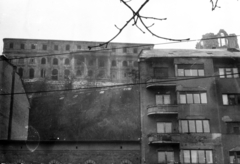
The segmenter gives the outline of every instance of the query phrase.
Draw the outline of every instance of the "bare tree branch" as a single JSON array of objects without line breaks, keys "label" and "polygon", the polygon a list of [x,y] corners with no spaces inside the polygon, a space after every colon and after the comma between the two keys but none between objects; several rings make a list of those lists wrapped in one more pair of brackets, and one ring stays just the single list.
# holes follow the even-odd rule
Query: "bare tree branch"
[{"label": "bare tree branch", "polygon": [[210,1],[212,5],[212,11],[216,9],[216,8],[220,8],[221,7],[217,6],[218,0],[214,1],[216,2],[214,4],[213,0],[210,0]]}]

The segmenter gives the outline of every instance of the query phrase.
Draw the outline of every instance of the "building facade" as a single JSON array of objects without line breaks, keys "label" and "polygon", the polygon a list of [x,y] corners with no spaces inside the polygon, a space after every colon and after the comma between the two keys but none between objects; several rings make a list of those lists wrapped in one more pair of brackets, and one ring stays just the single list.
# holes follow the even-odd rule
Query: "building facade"
[{"label": "building facade", "polygon": [[217,163],[221,164],[226,163],[240,163],[239,157],[240,151],[239,129],[240,115],[240,87],[239,71],[240,67],[240,52],[231,52],[224,50],[167,50],[159,50],[143,51],[140,55],[140,69],[141,84],[140,88],[141,116],[142,139],[141,146],[141,155],[143,163],[181,163],[185,164],[190,163]]}]

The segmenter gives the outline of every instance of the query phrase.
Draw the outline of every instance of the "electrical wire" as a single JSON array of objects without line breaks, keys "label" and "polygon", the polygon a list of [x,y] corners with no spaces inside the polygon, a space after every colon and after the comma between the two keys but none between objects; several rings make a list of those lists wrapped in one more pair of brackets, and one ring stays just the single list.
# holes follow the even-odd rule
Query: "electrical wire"
[{"label": "electrical wire", "polygon": [[[112,88],[124,87],[129,86],[139,85],[146,84],[155,84],[159,83],[172,82],[188,80],[202,79],[218,77],[221,75],[215,75],[213,76],[202,76],[186,78],[176,79],[172,79],[162,80],[151,82],[142,82],[130,83],[115,85],[104,86],[90,87],[83,88],[83,87],[72,89],[66,89],[52,90],[40,91],[24,92],[20,92],[12,93],[12,94],[16,95],[23,94],[30,94],[41,93],[58,92],[75,91],[80,91],[94,89]],[[12,95],[11,94],[11,93],[3,93],[5,94],[0,94],[0,96]],[[235,73],[231,74],[226,74],[228,75],[232,75],[232,76],[236,75],[240,75],[240,73]]]},{"label": "electrical wire", "polygon": [[[85,50],[77,51],[62,53],[49,54],[43,55],[39,55],[23,57],[16,57],[7,59],[9,60],[9,61],[18,59],[33,58],[43,57],[52,56],[59,56],[63,55],[78,54],[83,53],[83,54],[87,53],[102,52],[112,50],[128,48],[147,47],[146,46],[160,45],[173,44],[179,43],[192,42],[205,40],[209,40],[225,38],[235,37],[239,37],[240,35],[235,35],[233,36],[226,36],[222,37],[206,38],[196,39],[180,41],[170,42],[161,43],[151,44],[143,44],[131,46],[118,47],[110,48],[103,48],[99,50]],[[0,61],[4,61],[2,60],[0,60]],[[133,42],[132,44],[134,44]],[[4,55],[3,53],[2,55]]]}]

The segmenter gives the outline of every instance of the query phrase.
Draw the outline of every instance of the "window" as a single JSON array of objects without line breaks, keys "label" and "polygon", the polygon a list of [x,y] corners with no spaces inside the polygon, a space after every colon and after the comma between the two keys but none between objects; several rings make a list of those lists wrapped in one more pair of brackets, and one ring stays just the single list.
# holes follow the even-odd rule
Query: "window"
[{"label": "window", "polygon": [[46,58],[42,58],[41,61],[42,66],[43,65],[46,64]]},{"label": "window", "polygon": [[25,49],[25,44],[21,44],[20,47],[21,49]]},{"label": "window", "polygon": [[58,50],[58,45],[54,45],[54,50],[58,51],[56,50]]},{"label": "window", "polygon": [[189,93],[187,92],[185,93],[180,93],[180,104],[206,104],[207,102],[207,94],[205,93],[191,92],[193,93],[189,92]]},{"label": "window", "polygon": [[21,79],[23,76],[23,70],[24,72],[23,68],[19,68],[18,71],[18,73]]},{"label": "window", "polygon": [[112,52],[116,52],[116,47],[112,47]]},{"label": "window", "polygon": [[180,129],[181,133],[210,133],[210,127],[209,120],[180,120],[179,127],[179,131]]},{"label": "window", "polygon": [[70,79],[70,72],[67,68],[65,71],[64,69],[64,78],[68,80]]},{"label": "window", "polygon": [[157,133],[172,133],[172,123],[170,122],[157,122]]},{"label": "window", "polygon": [[36,49],[36,45],[35,44],[31,44],[31,49]]},{"label": "window", "polygon": [[134,48],[133,51],[134,53],[138,53],[138,48]]},{"label": "window", "polygon": [[157,78],[167,78],[168,76],[168,68],[166,67],[155,67],[154,70],[154,77]]},{"label": "window", "polygon": [[183,150],[183,159],[185,164],[188,163],[205,164],[209,164],[213,163],[213,159],[212,150]]},{"label": "window", "polygon": [[58,71],[59,70],[56,69],[52,70],[52,80],[58,80]]},{"label": "window", "polygon": [[66,51],[68,51],[70,50],[70,45],[66,45],[66,49],[65,47]]},{"label": "window", "polygon": [[219,68],[219,77],[222,78],[239,78],[239,73],[238,68]]},{"label": "window", "polygon": [[94,60],[92,59],[91,58],[88,62],[89,67],[90,66],[93,66],[94,64]]},{"label": "window", "polygon": [[30,58],[29,61],[30,64],[34,64],[35,63],[35,59],[34,58]]},{"label": "window", "polygon": [[204,76],[204,65],[202,64],[179,64],[178,67],[177,72],[178,76]]},{"label": "window", "polygon": [[123,61],[122,64],[124,67],[127,67],[128,65],[127,61]]},{"label": "window", "polygon": [[82,76],[82,74],[81,70],[77,70],[76,76]]},{"label": "window", "polygon": [[123,53],[127,53],[127,48],[124,47],[123,49]]},{"label": "window", "polygon": [[104,67],[105,64],[103,60],[99,60],[99,67]]},{"label": "window", "polygon": [[13,49],[14,48],[14,44],[12,43],[10,43],[9,46],[10,49]]},{"label": "window", "polygon": [[29,78],[32,79],[34,78],[34,69],[32,68],[30,68],[29,73]]},{"label": "window", "polygon": [[240,122],[227,122],[227,133],[230,134],[240,134]]},{"label": "window", "polygon": [[81,45],[77,45],[77,49],[81,49]]},{"label": "window", "polygon": [[93,71],[91,70],[88,71],[88,76],[91,77],[93,76]]},{"label": "window", "polygon": [[70,61],[67,57],[65,60],[65,63],[63,64],[68,65],[70,64]]},{"label": "window", "polygon": [[239,105],[240,103],[240,94],[223,94],[222,97],[223,101],[223,105]]},{"label": "window", "polygon": [[115,67],[117,64],[115,60],[112,60],[112,65],[111,63],[112,67]]},{"label": "window", "polygon": [[46,74],[46,70],[45,69],[41,69],[41,77],[44,78]]},{"label": "window", "polygon": [[47,45],[42,45],[42,49],[45,50],[47,50]]},{"label": "window", "polygon": [[169,104],[170,104],[171,100],[170,102],[170,95],[166,94],[159,94],[157,95],[156,96],[156,105]]},{"label": "window", "polygon": [[230,163],[239,164],[240,164],[240,151],[230,151],[229,154],[230,159]]},{"label": "window", "polygon": [[165,163],[172,164],[174,163],[174,152],[172,151],[158,151],[158,163],[162,163],[167,164]]},{"label": "window", "polygon": [[58,60],[59,59],[55,58],[53,60],[53,65],[58,65]]}]

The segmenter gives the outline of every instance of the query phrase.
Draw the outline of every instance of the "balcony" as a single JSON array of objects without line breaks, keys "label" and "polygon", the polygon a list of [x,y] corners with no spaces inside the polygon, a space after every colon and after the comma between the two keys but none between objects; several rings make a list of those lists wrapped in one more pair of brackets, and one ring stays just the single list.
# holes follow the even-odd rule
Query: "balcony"
[{"label": "balcony", "polygon": [[151,133],[153,134],[149,134],[148,137],[149,144],[153,144],[166,143],[179,144],[180,142],[180,138],[179,140],[180,134],[176,133],[170,133],[166,134],[158,133]]},{"label": "balcony", "polygon": [[209,145],[220,144],[221,142],[221,134],[219,133],[169,133],[165,134],[159,133],[152,133],[148,135],[148,138],[149,144],[155,144],[170,143],[174,144],[179,143],[200,144],[211,144]]},{"label": "balcony", "polygon": [[170,105],[152,105],[147,107],[148,115],[161,114],[178,114],[178,107],[177,105],[173,105],[169,104]]},{"label": "balcony", "polygon": [[152,78],[148,80],[146,84],[146,88],[150,89],[148,88],[163,87],[167,87],[169,86],[172,87],[177,85],[175,83],[171,83],[171,80],[173,80],[176,78],[172,78],[160,79]]}]

